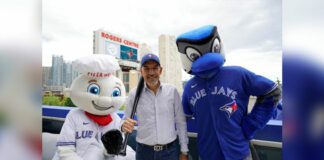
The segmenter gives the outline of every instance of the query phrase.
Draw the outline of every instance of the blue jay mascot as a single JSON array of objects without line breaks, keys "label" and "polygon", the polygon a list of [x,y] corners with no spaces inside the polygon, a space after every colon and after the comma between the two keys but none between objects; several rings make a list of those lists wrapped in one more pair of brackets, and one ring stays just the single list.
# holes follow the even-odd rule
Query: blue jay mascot
[{"label": "blue jay mascot", "polygon": [[[197,126],[198,138],[197,136],[199,153],[201,160],[238,160],[247,159],[251,157],[249,146],[249,142],[253,137],[256,131],[263,128],[272,117],[274,111],[281,96],[281,90],[276,83],[262,76],[256,74],[240,66],[223,66],[225,59],[222,42],[218,33],[216,26],[208,25],[182,34],[176,38],[176,42],[184,70],[188,73],[195,76],[185,84],[182,100],[184,111],[187,116],[194,116],[196,121]],[[257,96],[257,100],[253,107],[252,111],[248,114],[248,104],[250,96]]]}]

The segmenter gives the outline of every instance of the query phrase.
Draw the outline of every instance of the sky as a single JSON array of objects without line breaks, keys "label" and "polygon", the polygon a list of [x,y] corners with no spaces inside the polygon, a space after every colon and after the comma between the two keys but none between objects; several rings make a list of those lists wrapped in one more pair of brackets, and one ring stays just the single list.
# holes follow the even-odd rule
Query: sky
[{"label": "sky", "polygon": [[[226,57],[226,61],[225,65],[235,65],[242,66],[258,74],[260,74],[272,80],[282,80],[282,0],[276,0],[269,1],[255,0],[244,1],[236,0],[202,0],[198,1],[194,0],[138,0],[134,1],[130,0],[85,0],[81,1],[77,0],[57,0],[53,1],[42,1],[42,66],[51,66],[51,61],[52,55],[63,55],[64,59],[68,61],[72,61],[81,57],[93,54],[93,31],[99,29],[103,29],[138,42],[148,44],[154,53],[158,53],[158,37],[162,34],[177,36],[187,31],[206,25],[216,25],[221,38],[224,44]],[[185,75],[185,79],[189,78]]]}]

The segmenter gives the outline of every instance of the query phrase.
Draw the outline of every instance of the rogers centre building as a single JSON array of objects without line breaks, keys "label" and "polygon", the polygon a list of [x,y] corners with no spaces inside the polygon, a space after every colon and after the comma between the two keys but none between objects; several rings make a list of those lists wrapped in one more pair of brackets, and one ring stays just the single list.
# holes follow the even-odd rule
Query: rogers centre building
[{"label": "rogers centre building", "polygon": [[137,70],[139,67],[139,52],[138,54],[139,47],[139,43],[135,41],[131,40],[101,29],[94,31],[93,40],[93,54],[106,54],[111,55],[117,58],[122,71],[117,71],[116,76],[123,80],[127,94],[132,88],[136,87],[139,77],[139,73]]}]

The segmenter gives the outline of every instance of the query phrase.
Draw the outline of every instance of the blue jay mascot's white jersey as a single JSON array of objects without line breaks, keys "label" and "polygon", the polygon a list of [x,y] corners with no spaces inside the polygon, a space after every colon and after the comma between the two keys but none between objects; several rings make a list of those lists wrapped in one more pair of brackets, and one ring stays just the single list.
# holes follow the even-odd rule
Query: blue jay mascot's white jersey
[{"label": "blue jay mascot's white jersey", "polygon": [[123,139],[120,131],[120,118],[116,112],[124,103],[126,97],[125,88],[121,80],[114,76],[113,73],[120,68],[116,58],[108,55],[99,54],[78,59],[72,63],[73,66],[81,75],[74,80],[71,86],[71,89],[65,91],[77,108],[69,112],[66,118],[57,141],[57,151],[53,159],[70,160],[131,160],[135,159],[135,153],[129,146],[128,148],[127,157],[117,156],[121,148]]},{"label": "blue jay mascot's white jersey", "polygon": [[[185,114],[189,116],[194,116],[196,120],[198,136],[198,146],[199,154],[202,160],[240,160],[244,159],[250,155],[249,142],[253,137],[256,131],[264,127],[271,118],[281,95],[281,91],[277,84],[263,76],[257,75],[250,71],[240,66],[223,66],[225,59],[222,42],[215,26],[209,25],[182,34],[176,38],[176,42],[184,70],[188,73],[195,76],[189,80],[185,86],[182,98],[182,102]],[[248,102],[250,96],[257,96],[257,100],[253,107],[252,111],[248,114]]]}]

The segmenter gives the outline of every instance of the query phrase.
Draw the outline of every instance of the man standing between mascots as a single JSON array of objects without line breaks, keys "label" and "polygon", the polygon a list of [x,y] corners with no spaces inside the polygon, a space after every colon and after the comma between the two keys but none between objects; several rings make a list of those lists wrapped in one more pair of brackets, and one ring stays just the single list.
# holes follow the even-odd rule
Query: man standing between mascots
[{"label": "man standing between mascots", "polygon": [[[136,158],[138,160],[179,160],[188,160],[188,141],[185,117],[181,103],[180,95],[174,86],[167,84],[161,83],[159,79],[162,72],[162,69],[159,58],[153,54],[145,54],[141,61],[141,66],[140,70],[145,82],[143,90],[139,100],[136,114],[138,119],[138,124],[136,140],[137,141]],[[132,107],[134,100],[136,89],[133,89],[129,94],[127,102],[126,100],[125,119],[122,125],[122,131],[131,133],[136,122],[129,118],[131,113]],[[180,158],[176,143],[177,135],[178,135],[181,148]]]},{"label": "man standing between mascots", "polygon": [[[215,26],[211,26],[202,27],[192,31],[187,32],[177,37],[176,41],[184,69],[189,74],[194,75],[194,77],[188,81],[184,89],[182,100],[185,114],[189,116],[194,116],[197,122],[198,144],[199,155],[202,160],[239,160],[252,159],[249,147],[249,143],[257,130],[263,128],[271,118],[279,100],[282,92],[276,83],[262,76],[256,74],[242,67],[236,66],[223,66],[225,59],[222,42]],[[248,115],[248,102],[250,96],[257,96],[257,100],[253,107],[252,111]]]}]

